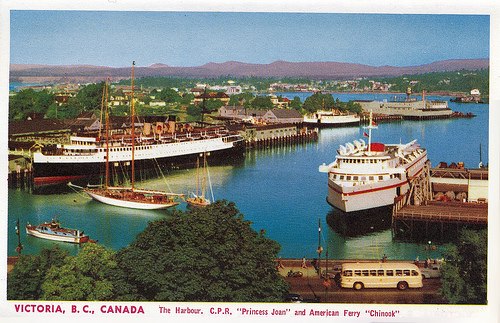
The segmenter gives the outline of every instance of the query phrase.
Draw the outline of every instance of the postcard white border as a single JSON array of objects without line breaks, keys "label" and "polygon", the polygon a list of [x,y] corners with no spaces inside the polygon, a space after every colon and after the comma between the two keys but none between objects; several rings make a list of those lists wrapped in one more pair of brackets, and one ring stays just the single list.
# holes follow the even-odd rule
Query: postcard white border
[{"label": "postcard white border", "polygon": [[[335,308],[340,311],[371,308],[400,309],[405,314],[393,320],[366,316],[362,319],[353,319],[348,317],[330,318],[357,322],[435,322],[450,319],[454,322],[488,322],[500,319],[498,291],[500,281],[497,275],[493,275],[499,267],[499,206],[500,194],[499,190],[500,130],[500,69],[500,36],[499,5],[494,1],[481,0],[477,1],[450,0],[444,1],[427,0],[423,1],[375,1],[371,0],[351,1],[328,1],[312,0],[263,2],[259,0],[247,1],[214,1],[178,0],[165,3],[159,0],[133,1],[112,0],[104,1],[68,1],[64,0],[44,1],[29,0],[25,1],[3,0],[0,5],[0,112],[4,110],[0,137],[2,160],[0,170],[3,179],[7,180],[7,145],[8,91],[10,52],[10,10],[99,10],[178,11],[263,12],[318,12],[341,13],[434,14],[478,14],[490,16],[490,62],[489,175],[490,181],[489,198],[489,239],[488,262],[489,273],[488,280],[488,306],[479,306],[470,305],[462,306],[411,305],[323,304],[222,304],[194,303],[194,307],[200,307],[207,311],[212,307],[230,307],[235,313],[238,306],[256,307],[264,309],[281,308]],[[101,314],[89,317],[82,314],[60,317],[56,315],[16,313],[13,309],[13,302],[6,302],[6,267],[7,239],[0,239],[0,254],[4,260],[0,264],[0,320],[6,319],[10,322],[37,320],[65,321],[75,319],[105,320],[114,319],[121,322],[134,321],[142,318],[165,321],[175,321],[186,320],[200,322],[218,318],[203,316],[199,317],[193,316],[185,317],[180,315],[168,316],[159,313],[158,307],[165,305],[175,309],[176,303],[152,303],[140,304],[147,308],[148,315],[142,317],[124,316],[113,316]],[[0,227],[0,237],[7,237],[7,192],[5,184],[0,191],[2,220]],[[284,319],[270,316],[227,316],[226,320],[265,321],[275,321]],[[64,307],[89,305],[96,309],[107,303],[63,302]],[[285,321],[290,322],[318,319],[322,318],[300,318],[289,316]]]}]

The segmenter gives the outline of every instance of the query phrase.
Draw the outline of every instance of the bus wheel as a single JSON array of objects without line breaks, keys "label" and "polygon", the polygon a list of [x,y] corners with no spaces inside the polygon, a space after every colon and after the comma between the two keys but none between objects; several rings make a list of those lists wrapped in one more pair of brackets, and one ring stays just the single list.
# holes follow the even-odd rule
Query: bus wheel
[{"label": "bus wheel", "polygon": [[409,287],[408,286],[407,282],[401,281],[402,282],[398,282],[397,287],[400,290],[405,290]]},{"label": "bus wheel", "polygon": [[356,290],[360,290],[363,289],[364,286],[363,285],[361,282],[356,282],[353,284],[353,288]]}]

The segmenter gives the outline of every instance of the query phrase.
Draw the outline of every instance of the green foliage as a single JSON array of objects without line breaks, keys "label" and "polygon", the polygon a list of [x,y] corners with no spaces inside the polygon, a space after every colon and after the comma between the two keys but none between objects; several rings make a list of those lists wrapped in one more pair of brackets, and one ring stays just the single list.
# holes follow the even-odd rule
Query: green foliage
[{"label": "green foliage", "polygon": [[157,97],[156,98],[164,101],[167,103],[169,103],[180,102],[181,98],[181,96],[174,90],[170,88],[165,88],[155,96]]},{"label": "green foliage", "polygon": [[14,268],[8,275],[7,284],[7,298],[10,300],[39,300],[42,293],[41,287],[49,270],[53,266],[59,266],[63,264],[64,260],[67,256],[67,252],[63,251],[57,247],[52,249],[42,249],[40,255],[22,255],[19,259]]},{"label": "green foliage", "polygon": [[244,106],[250,109],[252,100],[254,100],[255,96],[251,93],[239,93],[241,94],[236,94],[231,96],[230,98],[229,105],[232,106]]},{"label": "green foliage", "polygon": [[290,103],[290,107],[296,110],[298,110],[302,109],[302,103],[300,99],[301,98],[297,96],[296,95]]},{"label": "green foliage", "polygon": [[111,300],[113,295],[112,270],[117,267],[114,258],[115,253],[98,244],[88,243],[83,248],[75,257],[67,257],[63,265],[51,267],[46,276],[42,285],[42,294],[41,299],[50,300],[67,300],[80,301],[87,300],[96,301]]},{"label": "green foliage", "polygon": [[83,111],[87,111],[98,110],[102,107],[102,99],[104,84],[106,83],[102,82],[97,84],[90,84],[85,86],[79,90],[76,96],[76,102],[75,106],[78,111],[77,115]]},{"label": "green foliage", "polygon": [[189,105],[186,110],[186,111],[189,116],[196,117],[196,118],[201,116],[202,109],[200,106],[190,105]]},{"label": "green foliage", "polygon": [[117,258],[119,266],[123,271],[122,281],[126,281],[130,288],[122,291],[122,295],[116,295],[121,300],[145,299],[155,301],[218,301],[245,302],[254,301],[265,302],[281,300],[287,289],[287,284],[274,267],[274,261],[280,248],[277,243],[254,231],[232,203],[219,201],[206,208],[195,209],[185,212],[175,211],[171,218],[151,222],[130,246],[120,251]]},{"label": "green foliage", "polygon": [[220,100],[218,99],[214,100],[206,100],[204,104],[205,106],[205,112],[210,113],[216,111],[225,104]]},{"label": "green foliage", "polygon": [[487,300],[487,230],[476,231],[472,230],[462,230],[459,237],[459,243],[456,245],[450,245],[444,255],[446,261],[441,268],[442,276],[442,287],[441,291],[443,295],[450,303],[457,304],[486,304]]},{"label": "green foliage", "polygon": [[334,106],[334,101],[335,103],[333,96],[330,94],[323,94],[319,92],[317,92],[310,96],[306,99],[303,105],[303,109],[310,113],[315,112],[319,110],[326,109],[332,109]]},{"label": "green foliage", "polygon": [[412,93],[421,93],[423,89],[428,92],[437,91],[460,92],[464,92],[469,93],[469,91],[475,88],[479,89],[483,96],[489,96],[489,69],[484,70],[470,71],[465,70],[450,72],[440,72],[412,75],[405,75],[398,77],[374,79],[378,81],[389,84],[392,84],[391,91],[405,93],[410,81],[419,81],[412,88]]},{"label": "green foliage", "polygon": [[362,111],[361,105],[360,104],[353,101],[346,102],[342,102],[337,99],[335,106],[336,108],[342,111],[346,111],[354,113],[361,113]]},{"label": "green foliage", "polygon": [[55,103],[54,95],[50,93],[46,90],[39,91],[35,91],[32,89],[23,89],[13,96],[9,97],[9,120],[22,120],[27,118],[27,116],[33,113],[40,113],[45,114],[51,105],[54,105]]},{"label": "green foliage", "polygon": [[270,97],[268,96],[257,96],[249,103],[251,103],[251,107],[254,109],[264,110],[271,109],[273,108],[273,104]]}]

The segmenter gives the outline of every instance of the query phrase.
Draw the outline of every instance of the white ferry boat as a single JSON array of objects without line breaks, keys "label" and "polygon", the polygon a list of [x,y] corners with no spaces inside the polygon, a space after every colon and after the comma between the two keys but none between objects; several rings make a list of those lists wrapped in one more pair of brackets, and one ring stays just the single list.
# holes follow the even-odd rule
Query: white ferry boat
[{"label": "white ferry boat", "polygon": [[409,180],[421,173],[427,160],[427,151],[419,146],[415,140],[405,144],[393,144],[371,143],[371,130],[378,127],[371,120],[370,114],[370,125],[364,128],[369,130],[368,136],[369,140],[368,144],[362,139],[340,146],[335,161],[328,165],[324,164],[319,167],[319,171],[328,173],[328,190],[327,203],[345,212],[352,212],[392,205],[395,197],[406,194],[410,187]]},{"label": "white ferry boat", "polygon": [[370,111],[374,113],[393,116],[400,116],[406,119],[424,120],[431,119],[439,119],[452,117],[454,113],[448,105],[447,101],[431,100],[426,99],[425,90],[422,94],[422,99],[418,100],[410,97],[411,91],[408,90],[406,99],[402,100],[395,99],[391,101],[383,100],[385,101],[365,101],[359,100],[354,101],[362,106],[363,111]]},{"label": "white ferry boat", "polygon": [[321,127],[339,127],[354,126],[358,126],[360,122],[360,117],[356,114],[342,114],[338,113],[333,110],[320,110],[314,113],[305,115],[303,121],[306,126]]},{"label": "white ferry boat", "polygon": [[[111,167],[129,167],[132,159],[132,147],[134,146],[135,160],[136,167],[143,169],[154,169],[160,166],[176,167],[187,164],[194,164],[198,155],[205,152],[210,152],[214,159],[218,158],[224,160],[230,157],[244,152],[244,142],[242,136],[229,132],[226,128],[217,127],[201,131],[155,137],[137,136],[135,146],[131,142],[130,135],[114,135],[109,148],[109,160]],[[35,184],[40,185],[62,182],[74,181],[87,176],[103,174],[105,169],[106,155],[106,143],[98,137],[71,136],[69,144],[60,144],[52,148],[44,147],[33,152],[33,166],[35,174]]]}]

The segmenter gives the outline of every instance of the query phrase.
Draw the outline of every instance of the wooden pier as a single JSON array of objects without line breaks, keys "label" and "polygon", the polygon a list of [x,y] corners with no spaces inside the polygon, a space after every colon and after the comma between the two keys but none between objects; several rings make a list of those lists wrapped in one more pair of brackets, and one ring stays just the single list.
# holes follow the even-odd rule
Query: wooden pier
[{"label": "wooden pier", "polygon": [[[410,180],[410,191],[405,195],[397,197],[394,202],[392,216],[392,235],[411,239],[437,237],[439,240],[449,233],[453,235],[457,233],[461,227],[465,226],[479,228],[486,227],[488,222],[488,205],[485,198],[479,198],[473,201],[437,201],[433,200],[433,191],[439,186],[431,184],[431,172],[435,176],[449,176],[445,174],[436,174],[435,169],[431,171],[429,162],[425,167],[421,175]],[[468,174],[466,177],[470,184],[471,174],[483,181],[489,177],[483,171],[478,173],[473,172]],[[459,177],[464,176],[463,171],[459,172],[452,172]]]},{"label": "wooden pier", "polygon": [[316,130],[303,129],[303,130],[296,132],[298,133],[283,135],[270,135],[257,138],[250,138],[246,140],[246,146],[248,149],[257,148],[267,148],[287,146],[304,143],[316,141],[318,140],[318,131]]},{"label": "wooden pier", "polygon": [[397,212],[394,216],[394,220],[408,220],[426,222],[460,223],[487,224],[488,220],[488,205],[485,203],[437,202],[430,201],[425,205],[421,205],[417,206],[411,205],[406,206]]}]

